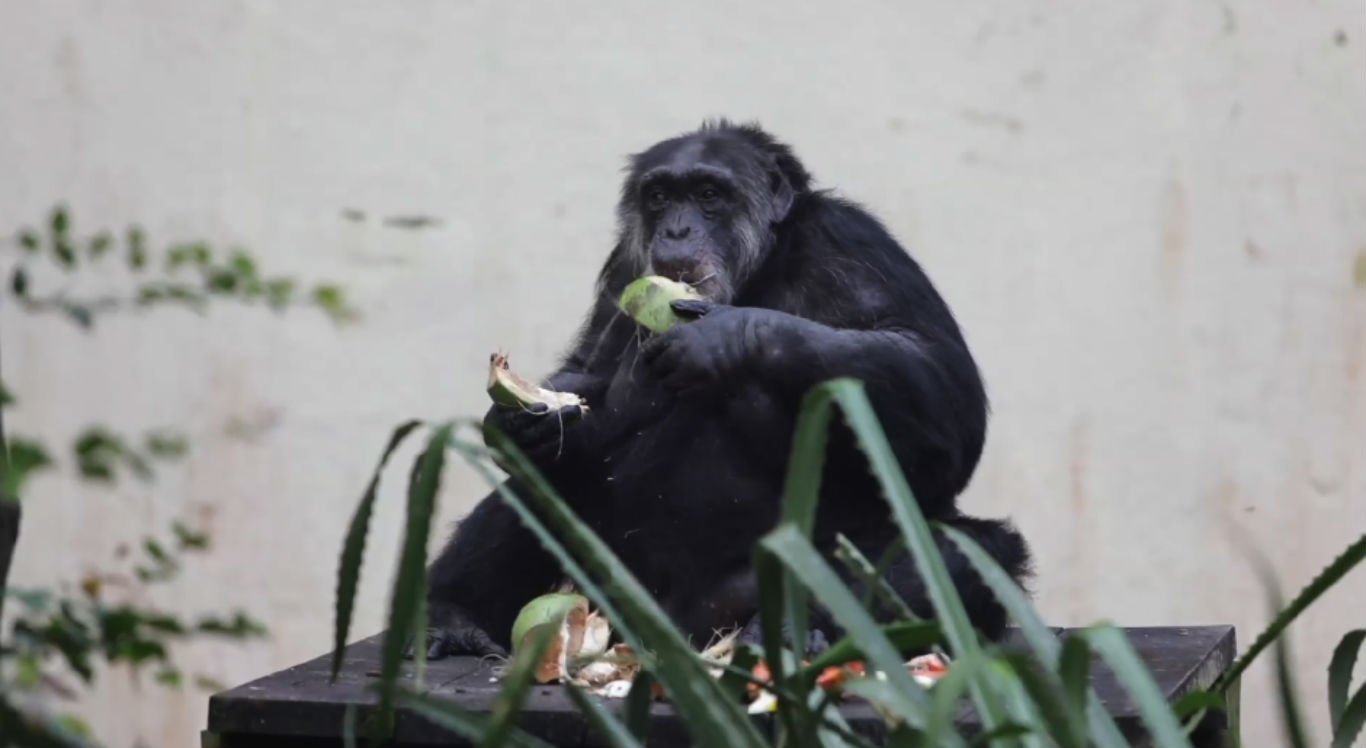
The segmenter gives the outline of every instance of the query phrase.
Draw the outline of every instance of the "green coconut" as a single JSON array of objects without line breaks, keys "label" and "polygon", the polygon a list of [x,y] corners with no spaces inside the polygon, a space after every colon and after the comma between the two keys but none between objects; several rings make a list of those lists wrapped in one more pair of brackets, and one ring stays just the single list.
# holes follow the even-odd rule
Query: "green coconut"
[{"label": "green coconut", "polygon": [[702,296],[687,284],[659,276],[646,276],[635,280],[626,287],[619,300],[620,307],[641,325],[655,333],[663,333],[687,319],[676,314],[671,307],[671,303],[678,300],[700,300]]},{"label": "green coconut", "polygon": [[534,598],[523,607],[514,622],[511,633],[511,642],[514,649],[520,646],[527,635],[534,627],[544,624],[557,622],[569,618],[571,613],[577,613],[574,617],[587,616],[589,604],[587,599],[582,595],[570,593],[551,593]]}]

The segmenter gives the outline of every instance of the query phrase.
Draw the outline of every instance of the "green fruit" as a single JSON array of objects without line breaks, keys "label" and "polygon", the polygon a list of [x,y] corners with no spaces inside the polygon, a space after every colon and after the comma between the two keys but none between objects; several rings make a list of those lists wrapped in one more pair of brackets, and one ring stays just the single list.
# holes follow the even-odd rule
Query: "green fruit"
[{"label": "green fruit", "polygon": [[662,333],[687,320],[672,311],[671,302],[678,300],[703,298],[690,285],[658,276],[647,276],[635,280],[626,287],[619,301],[620,307],[641,325],[656,333]]},{"label": "green fruit", "polygon": [[562,620],[574,610],[580,609],[586,617],[589,604],[587,599],[582,595],[569,593],[553,593],[540,596],[527,603],[519,613],[513,625],[511,635],[511,644],[514,649],[520,646],[527,633],[537,626]]}]

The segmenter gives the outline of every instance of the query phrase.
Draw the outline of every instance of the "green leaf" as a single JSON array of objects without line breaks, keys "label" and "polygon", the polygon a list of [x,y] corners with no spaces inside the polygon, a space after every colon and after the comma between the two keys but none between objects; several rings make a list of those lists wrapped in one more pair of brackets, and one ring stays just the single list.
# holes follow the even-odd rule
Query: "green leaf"
[{"label": "green leaf", "polygon": [[1361,734],[1366,721],[1366,686],[1362,686],[1348,703],[1344,709],[1339,720],[1335,722],[1333,748],[1352,748]]},{"label": "green leaf", "polygon": [[626,725],[629,732],[636,740],[643,742],[647,739],[650,722],[650,713],[653,700],[653,685],[656,679],[648,670],[640,670],[632,682],[631,688],[627,695],[625,707]]},{"label": "green leaf", "polygon": [[296,282],[288,278],[269,280],[264,287],[267,304],[274,309],[283,309],[291,302]]},{"label": "green leaf", "polygon": [[532,683],[537,670],[549,649],[549,645],[558,637],[563,621],[563,615],[546,625],[535,627],[529,632],[529,641],[525,639],[514,653],[511,663],[504,676],[498,695],[493,704],[487,729],[480,743],[482,748],[499,748],[509,741],[515,729],[515,724],[527,692]]},{"label": "green leaf", "polygon": [[69,229],[69,216],[65,206],[59,205],[52,210],[49,223],[51,231],[54,236],[60,237],[66,235]]},{"label": "green leaf", "polygon": [[87,251],[89,257],[97,260],[103,257],[108,251],[112,244],[112,236],[107,232],[101,232],[89,241]]},{"label": "green leaf", "polygon": [[1111,626],[1103,625],[1090,628],[1083,633],[1092,649],[1099,653],[1131,696],[1156,748],[1189,748],[1189,742],[1177,719],[1152,676],[1121,631]]},{"label": "green leaf", "polygon": [[1089,646],[1085,643],[1070,646],[1073,651],[1071,664],[1064,663],[1065,647],[1032,606],[1024,592],[990,555],[967,535],[951,527],[945,526],[940,529],[956,545],[1019,627],[1036,658],[1048,667],[1058,667],[1063,676],[1071,679],[1064,683],[1064,689],[1072,694],[1072,699],[1077,700],[1077,688],[1086,688],[1089,695],[1085,706],[1091,739],[1102,748],[1125,748],[1128,744],[1113,719],[1090,690],[1085,680],[1085,669],[1078,675],[1083,663],[1089,668]]},{"label": "green leaf", "polygon": [[831,614],[867,656],[869,667],[886,673],[889,686],[885,704],[907,723],[919,728],[925,725],[928,699],[923,689],[911,678],[899,653],[870,614],[859,605],[858,601],[805,537],[792,524],[784,524],[760,540],[761,547],[781,561],[829,610]]},{"label": "green leaf", "polygon": [[392,454],[407,436],[422,423],[417,420],[410,420],[394,430],[365,491],[350,522],[340,558],[334,615],[334,646],[331,665],[331,678],[334,683],[342,665],[352,619],[365,545],[380,477]]},{"label": "green leaf", "polygon": [[248,254],[239,251],[233,253],[229,260],[229,266],[234,273],[244,280],[255,278],[257,273],[255,262]]},{"label": "green leaf", "polygon": [[62,310],[76,325],[85,330],[89,330],[93,327],[94,317],[94,313],[92,309],[82,304],[73,302],[66,302],[61,305]]},{"label": "green leaf", "polygon": [[41,242],[39,237],[34,231],[26,229],[19,233],[18,241],[21,247],[27,252],[31,254],[39,252]]},{"label": "green leaf", "polygon": [[409,486],[405,528],[389,613],[389,623],[381,646],[380,719],[382,724],[391,725],[394,688],[407,641],[418,623],[417,616],[426,592],[426,562],[431,522],[435,509],[435,501],[445,460],[445,450],[453,429],[452,423],[437,428],[428,441],[426,448],[415,464]]},{"label": "green leaf", "polygon": [[205,287],[211,292],[229,294],[237,290],[241,281],[240,277],[231,271],[222,269],[216,269],[209,272],[206,278]]},{"label": "green leaf", "polygon": [[145,268],[147,261],[147,252],[145,242],[145,236],[141,228],[134,226],[129,229],[127,233],[128,255],[128,266],[135,271],[139,271]]},{"label": "green leaf", "polygon": [[16,297],[23,299],[27,297],[29,286],[29,281],[26,268],[21,265],[15,267],[11,279],[11,290]]},{"label": "green leaf", "polygon": [[183,676],[181,672],[175,668],[168,666],[158,671],[155,677],[158,683],[167,687],[178,688],[183,684]]},{"label": "green leaf", "polygon": [[0,380],[0,407],[7,407],[15,404],[16,400],[13,394],[5,384]]},{"label": "green leaf", "polygon": [[180,550],[206,550],[209,545],[209,537],[205,532],[195,530],[178,521],[172,524],[172,531],[175,536]]},{"label": "green leaf", "polygon": [[[405,689],[399,689],[395,695],[396,706],[413,713],[442,728],[458,735],[473,744],[483,746],[483,737],[487,731],[488,719],[454,703],[425,694],[421,694]],[[521,731],[514,731],[511,735],[512,744],[524,748],[553,748],[546,743]]]},{"label": "green leaf", "polygon": [[148,453],[155,457],[163,459],[172,459],[184,456],[188,450],[188,441],[183,434],[162,431],[148,434],[144,437],[145,448]]},{"label": "green leaf", "polygon": [[667,666],[654,670],[697,744],[741,747],[764,745],[760,735],[738,705],[726,701],[719,684],[711,676],[684,636],[675,628],[657,602],[602,541],[583,523],[507,437],[496,429],[488,429],[487,439],[517,481],[528,488],[524,497],[511,490],[484,462],[484,449],[455,440],[451,443],[483,477],[496,487],[498,493],[586,595],[596,603],[616,630],[637,653],[653,652],[656,658]]},{"label": "green leaf", "polygon": [[4,478],[4,496],[16,498],[20,496],[25,480],[34,473],[50,467],[53,463],[46,450],[40,443],[21,437],[13,437],[8,444],[8,463]]},{"label": "green leaf", "polygon": [[1335,649],[1329,665],[1328,690],[1328,702],[1331,725],[1337,725],[1341,720],[1347,701],[1353,673],[1360,649],[1366,640],[1366,629],[1357,629],[1345,634]]},{"label": "green leaf", "polygon": [[[596,734],[610,748],[644,748],[644,744],[634,736],[630,730],[610,714],[594,697],[574,685],[565,686],[565,691]],[[633,691],[637,686],[633,683]]]},{"label": "green leaf", "polygon": [[1366,557],[1366,533],[1352,543],[1293,599],[1256,638],[1246,651],[1218,680],[1212,690],[1224,691],[1235,682],[1264,649],[1275,641],[1296,618],[1325,592],[1330,589]]}]

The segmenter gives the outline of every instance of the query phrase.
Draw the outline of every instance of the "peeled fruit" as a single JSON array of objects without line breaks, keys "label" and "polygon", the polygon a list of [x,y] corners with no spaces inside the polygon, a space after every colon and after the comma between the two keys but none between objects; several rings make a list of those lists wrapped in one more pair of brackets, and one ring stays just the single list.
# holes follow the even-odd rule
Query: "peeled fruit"
[{"label": "peeled fruit", "polygon": [[660,276],[645,276],[634,281],[625,288],[619,300],[620,307],[641,325],[655,333],[663,333],[685,320],[674,312],[670,306],[673,301],[687,299],[701,300],[701,296],[690,285]]},{"label": "peeled fruit", "polygon": [[564,680],[590,680],[592,685],[600,685],[634,675],[634,663],[627,664],[594,662],[593,658],[603,657],[607,652],[612,630],[605,618],[595,612],[590,612],[588,600],[581,595],[569,593],[554,593],[537,597],[524,606],[513,625],[511,641],[515,650],[523,646],[529,637],[551,627],[558,627],[543,659],[538,665],[535,678],[540,684]]},{"label": "peeled fruit", "polygon": [[552,412],[571,406],[577,406],[587,411],[587,406],[581,397],[573,393],[553,391],[532,383],[513,372],[509,367],[507,354],[495,353],[490,356],[490,362],[487,389],[492,400],[498,405],[508,407],[527,408],[536,404],[545,404]]}]

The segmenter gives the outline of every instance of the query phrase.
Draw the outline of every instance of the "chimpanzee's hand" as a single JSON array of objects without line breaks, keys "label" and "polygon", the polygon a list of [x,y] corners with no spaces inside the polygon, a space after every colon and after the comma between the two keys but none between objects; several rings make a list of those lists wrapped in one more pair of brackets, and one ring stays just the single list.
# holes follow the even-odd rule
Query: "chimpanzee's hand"
[{"label": "chimpanzee's hand", "polygon": [[695,318],[651,339],[642,347],[643,360],[662,384],[675,390],[687,390],[721,383],[740,370],[756,345],[755,336],[766,310],[732,307],[694,300],[673,301],[672,309],[682,316]]},{"label": "chimpanzee's hand", "polygon": [[484,437],[486,445],[493,446],[489,433],[491,427],[496,428],[508,436],[534,465],[544,467],[554,462],[562,454],[565,443],[573,426],[583,418],[583,410],[578,406],[568,406],[552,412],[547,405],[538,403],[525,409],[494,405],[487,413],[484,420]]},{"label": "chimpanzee's hand", "polygon": [[762,362],[766,355],[782,347],[779,337],[793,333],[798,319],[768,308],[732,307],[701,300],[686,299],[671,303],[673,310],[682,317],[695,318],[651,339],[642,348],[643,359],[663,385],[673,389],[684,390],[720,384]]},{"label": "chimpanzee's hand", "polygon": [[[438,606],[433,609],[426,634],[427,660],[435,660],[454,655],[470,655],[479,656],[492,655],[507,656],[507,651],[458,609],[447,606]],[[405,646],[405,657],[411,659],[415,656],[415,637],[410,639]]]}]

